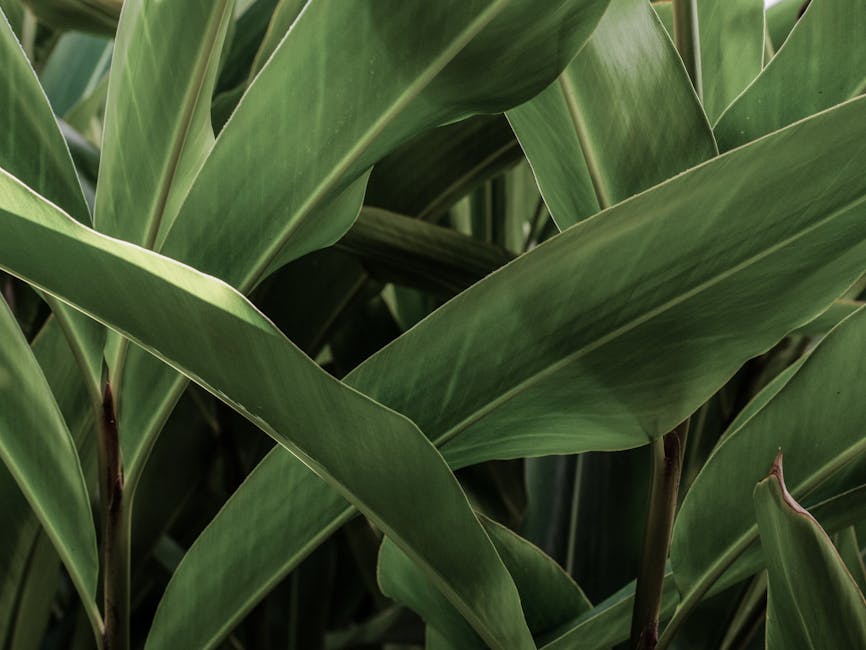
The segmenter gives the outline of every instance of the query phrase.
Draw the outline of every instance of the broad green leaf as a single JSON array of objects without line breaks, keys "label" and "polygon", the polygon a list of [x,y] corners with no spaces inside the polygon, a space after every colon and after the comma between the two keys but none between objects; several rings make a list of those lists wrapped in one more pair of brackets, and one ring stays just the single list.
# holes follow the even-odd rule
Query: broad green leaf
[{"label": "broad green leaf", "polygon": [[762,70],[764,43],[764,0],[696,0],[701,74],[701,98],[710,120],[714,122],[725,109]]},{"label": "broad green leaf", "polygon": [[182,3],[151,0],[126,0],[118,31],[109,85],[95,215],[95,226],[107,234],[152,248],[161,228],[168,226],[214,141],[210,120],[210,102],[226,28],[232,12],[233,0],[186,0]]},{"label": "broad green leaf", "polygon": [[95,530],[90,509],[89,497],[74,443],[41,369],[5,301],[0,301],[0,385],[0,456],[32,508],[61,557],[86,607],[93,610],[98,567]]},{"label": "broad green leaf", "polygon": [[[433,447],[409,420],[379,405],[324,373],[234,289],[185,265],[133,245],[107,237],[80,225],[4,172],[0,194],[0,267],[44,290],[52,292],[147,349],[212,392],[277,440],[354,504],[429,573],[434,582],[493,648],[531,647],[515,587],[455,479]],[[89,276],[105,279],[99,286],[83,280]],[[417,517],[417,503],[425,503],[425,517]],[[24,244],[37,238],[43,245],[35,249]],[[243,347],[227,346],[228,341],[243,342]],[[390,465],[389,473],[381,472],[382,463]],[[439,533],[449,530],[447,542]]]},{"label": "broad green leaf", "polygon": [[757,398],[764,403],[763,408],[753,409],[750,417],[738,419],[711,456],[684,499],[675,525],[671,549],[671,559],[677,583],[682,591],[694,598],[704,592],[729,568],[720,587],[743,578],[760,565],[761,558],[751,546],[759,536],[754,513],[748,498],[751,488],[766,472],[766,458],[772,458],[779,446],[785,451],[789,488],[796,498],[813,504],[817,497],[834,496],[863,483],[862,464],[849,465],[866,447],[862,433],[866,424],[866,413],[857,391],[853,390],[864,370],[863,356],[856,351],[866,349],[866,311],[859,310],[831,332],[782,386],[768,387],[772,398]]},{"label": "broad green leaf", "polygon": [[554,84],[532,100],[506,113],[535,173],[541,192],[560,230],[716,155],[712,132],[678,56],[655,13],[645,0],[613,0],[586,46]]},{"label": "broad green leaf", "polygon": [[[527,622],[534,636],[543,637],[563,624],[589,610],[591,605],[577,585],[556,563],[537,548],[508,529],[482,516],[481,520],[514,580],[521,597]],[[407,556],[386,538],[380,549],[378,571],[379,584],[384,594],[409,606],[417,612],[456,649],[485,648],[483,643],[462,618]]]},{"label": "broad green leaf", "polygon": [[768,476],[757,484],[754,491],[755,512],[769,577],[766,627],[766,646],[768,650],[780,650],[792,648],[866,648],[866,601],[830,539],[812,515],[797,503],[787,490],[783,476],[781,451]]},{"label": "broad green leaf", "polygon": [[68,33],[63,35],[53,49],[40,75],[41,83],[50,101],[56,115],[63,116],[85,95],[92,91],[109,68],[112,51],[112,42],[103,37],[78,33]]},{"label": "broad green leaf", "polygon": [[[179,645],[185,648],[213,648],[237,624],[250,609],[316,546],[355,514],[356,510],[335,491],[294,457],[278,448],[268,454],[231,498],[187,552],[174,574],[159,605],[147,641],[147,648],[166,648]],[[192,598],[193,594],[206,594],[208,604],[207,613],[195,606],[199,596]],[[189,626],[190,614],[197,612],[198,624]],[[279,500],[269,497],[279,492]]]},{"label": "broad green leaf", "polygon": [[0,0],[0,8],[16,34],[20,34],[23,21],[24,8],[20,0]]},{"label": "broad green leaf", "polygon": [[[380,158],[408,138],[432,126],[482,112],[498,112],[531,97],[558,74],[589,36],[608,0],[473,0],[454,0],[418,5],[395,0],[376,2],[325,0],[309,4],[246,92],[193,185],[164,246],[166,254],[223,279],[245,292],[254,287],[279,253],[292,258],[334,242],[348,229],[356,215],[356,210],[320,212],[326,201],[339,193]],[[265,169],[257,165],[259,151],[278,151]],[[285,95],[287,88],[305,88],[304,102]],[[322,50],[322,33],[342,45]],[[226,255],[225,250],[243,250],[244,255]],[[237,173],[239,169],[255,169],[257,173]]]},{"label": "broad green leaf", "polygon": [[720,117],[714,128],[721,150],[730,149],[858,95],[866,89],[866,41],[866,2],[859,0],[844,2],[833,0],[813,0],[803,16],[794,27],[784,45],[755,80]]},{"label": "broad green leaf", "polygon": [[[746,360],[767,350],[791,330],[815,318],[861,274],[866,242],[858,229],[866,208],[866,180],[859,171],[866,100],[856,100],[698,167],[567,230],[465,291],[348,375],[348,384],[411,418],[437,443],[452,466],[458,467],[486,460],[596,450],[618,450],[642,445],[673,428],[722,386]],[[792,183],[792,173],[808,167],[808,182]]]},{"label": "broad green leaf", "polygon": [[[90,224],[90,214],[68,150],[52,110],[33,70],[5,19],[0,18],[0,60],[4,61],[0,75],[0,105],[5,107],[0,113],[0,166],[84,224]],[[49,303],[61,324],[90,386],[96,386],[101,372],[103,329],[76,312],[49,298]]]}]

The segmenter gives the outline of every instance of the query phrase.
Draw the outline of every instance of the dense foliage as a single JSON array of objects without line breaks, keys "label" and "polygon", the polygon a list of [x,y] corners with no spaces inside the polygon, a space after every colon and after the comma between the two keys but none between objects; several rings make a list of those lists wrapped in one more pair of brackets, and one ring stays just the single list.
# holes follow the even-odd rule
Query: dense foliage
[{"label": "dense foliage", "polygon": [[866,313],[860,307],[866,282],[866,0],[724,0],[0,0],[0,421],[0,649],[369,649],[822,648],[866,648],[866,577],[860,543],[866,518]]}]

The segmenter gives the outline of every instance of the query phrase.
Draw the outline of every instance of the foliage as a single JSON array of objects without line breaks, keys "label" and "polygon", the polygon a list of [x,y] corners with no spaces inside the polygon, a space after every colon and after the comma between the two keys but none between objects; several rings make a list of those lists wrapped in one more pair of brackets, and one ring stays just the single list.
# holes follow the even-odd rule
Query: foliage
[{"label": "foliage", "polygon": [[0,437],[0,649],[100,648],[500,649],[861,647],[866,641],[862,524],[866,519],[866,412],[857,388],[866,370],[866,313],[861,308],[866,268],[866,45],[864,0],[783,0],[765,11],[760,0],[436,0],[54,0],[0,0]]}]

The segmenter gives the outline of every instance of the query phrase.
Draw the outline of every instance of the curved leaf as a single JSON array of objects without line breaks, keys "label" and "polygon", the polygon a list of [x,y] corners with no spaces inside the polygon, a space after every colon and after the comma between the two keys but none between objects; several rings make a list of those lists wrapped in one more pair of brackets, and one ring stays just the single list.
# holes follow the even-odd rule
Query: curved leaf
[{"label": "curved leaf", "polygon": [[41,83],[50,101],[56,115],[63,116],[86,94],[90,92],[108,70],[113,48],[112,42],[105,38],[81,33],[68,33],[61,36],[44,65],[40,77]]},{"label": "curved leaf", "polygon": [[[858,167],[866,158],[861,138],[865,133],[866,100],[856,100],[698,167],[567,230],[474,285],[352,371],[344,381],[412,419],[439,445],[453,468],[490,459],[636,447],[670,430],[715,392],[745,360],[768,349],[790,331],[825,310],[861,273],[866,246],[866,226],[860,227],[866,208],[866,181]],[[808,182],[793,182],[792,170],[809,167]]]},{"label": "curved leaf", "polygon": [[[0,166],[54,203],[60,206],[81,223],[90,225],[90,214],[69,152],[50,105],[25,55],[5,18],[0,17],[0,58],[4,63],[0,72],[0,105],[5,106],[0,117]],[[104,333],[101,327],[49,297],[48,301],[61,324],[90,386],[96,386],[101,372],[102,348]]]},{"label": "curved leaf", "polygon": [[[391,149],[422,130],[475,113],[502,111],[538,92],[562,70],[592,30],[608,0],[473,0],[455,0],[417,5],[394,0],[375,2],[325,0],[308,4],[253,83],[221,133],[212,152],[193,185],[164,249],[166,254],[223,279],[245,292],[253,287],[279,254],[293,258],[336,241],[355,219],[356,209],[322,216],[319,209]],[[237,172],[252,163],[251,152],[275,150],[270,165],[254,174]],[[341,41],[341,47],[323,49],[322,34]],[[304,101],[285,95],[287,89],[304,88]],[[244,250],[244,256],[225,255],[225,250]],[[218,214],[220,228],[213,227]]]},{"label": "curved leaf", "polygon": [[[324,373],[233,288],[179,263],[81,226],[4,172],[0,178],[0,267],[63,299],[143,346],[214,393],[282,444],[362,511],[420,564],[490,646],[501,648],[532,647],[515,587],[454,477],[430,443],[409,420],[373,402]],[[417,517],[417,503],[425,502],[425,517]],[[84,281],[88,277],[104,277],[100,286]],[[386,474],[380,470],[383,462],[391,468]],[[39,248],[25,245],[39,240]],[[447,542],[439,534],[448,529]]]},{"label": "curved leaf", "polygon": [[[811,501],[837,495],[864,482],[862,464],[850,465],[866,448],[863,431],[866,426],[866,413],[859,392],[852,389],[862,376],[866,362],[856,351],[866,349],[866,311],[859,310],[834,329],[785,383],[768,389],[772,394],[770,400],[759,396],[764,408],[750,409],[752,417],[740,418],[711,456],[686,495],[675,524],[671,548],[671,559],[677,583],[683,592],[694,597],[704,592],[724,573],[724,578],[717,588],[748,576],[762,561],[755,548],[745,553],[759,536],[754,513],[748,498],[751,488],[766,472],[766,462],[781,446],[785,451],[789,487],[795,498]],[[831,494],[821,487],[832,486]]]},{"label": "curved leaf", "polygon": [[87,609],[94,612],[98,566],[95,531],[90,508],[89,497],[74,443],[41,369],[5,301],[0,300],[0,382],[0,456],[47,533],[68,570],[71,578]]},{"label": "curved leaf", "polygon": [[535,173],[541,192],[558,226],[562,229],[716,155],[712,133],[680,59],[656,15],[645,0],[613,0],[586,46],[553,85],[532,100],[506,113]]},{"label": "curved leaf", "polygon": [[866,17],[866,1],[813,0],[803,16],[795,25],[784,45],[755,80],[720,117],[714,128],[721,150],[730,149],[858,95],[866,89]]},{"label": "curved leaf", "polygon": [[802,647],[851,648],[866,647],[866,601],[830,539],[812,515],[798,504],[787,490],[784,481],[780,453],[769,475],[757,484],[754,491],[754,501],[761,542],[766,559],[769,580],[766,631],[766,646],[768,650],[779,650]]}]

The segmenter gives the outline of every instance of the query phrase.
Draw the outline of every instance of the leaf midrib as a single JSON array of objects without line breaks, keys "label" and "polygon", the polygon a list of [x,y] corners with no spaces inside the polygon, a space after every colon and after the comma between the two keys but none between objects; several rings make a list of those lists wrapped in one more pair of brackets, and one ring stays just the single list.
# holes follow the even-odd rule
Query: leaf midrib
[{"label": "leaf midrib", "polygon": [[[866,193],[831,212],[826,216],[802,229],[796,233],[749,257],[730,268],[685,291],[606,334],[584,345],[555,362],[532,374],[494,399],[488,402],[433,440],[437,446],[443,445],[463,431],[496,409],[577,360],[628,333],[645,323],[696,296],[764,259],[866,202]],[[604,213],[599,213],[599,217],[604,218]]]}]

